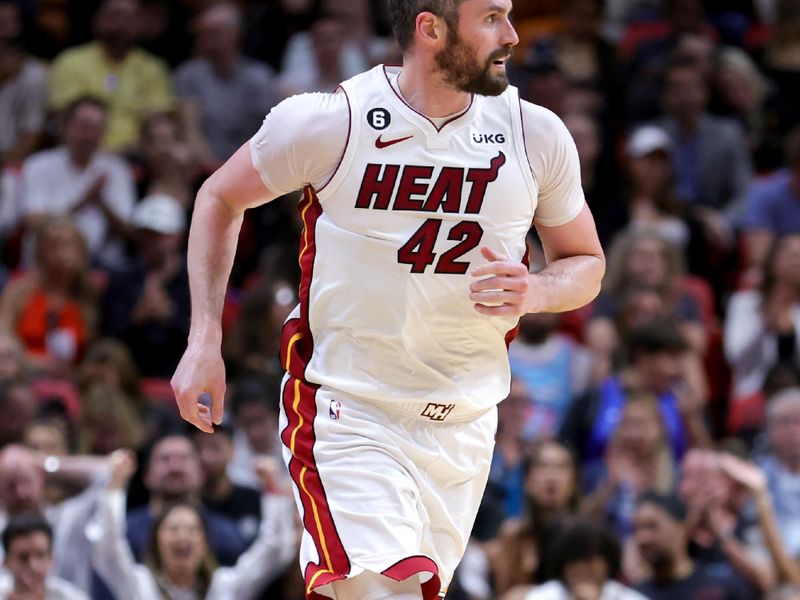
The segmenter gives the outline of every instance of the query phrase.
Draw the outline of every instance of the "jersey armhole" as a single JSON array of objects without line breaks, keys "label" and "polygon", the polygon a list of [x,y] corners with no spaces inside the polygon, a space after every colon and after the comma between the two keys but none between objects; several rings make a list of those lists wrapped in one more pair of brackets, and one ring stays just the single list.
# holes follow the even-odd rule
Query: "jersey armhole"
[{"label": "jersey armhole", "polygon": [[535,212],[538,205],[538,194],[539,186],[533,171],[532,165],[528,154],[524,124],[522,101],[517,90],[514,87],[514,92],[509,104],[509,108],[513,125],[513,130],[515,138],[516,153],[524,179],[528,185],[532,200],[532,213],[535,219]]},{"label": "jersey armhole", "polygon": [[340,85],[339,88],[343,93],[347,102],[348,110],[348,132],[344,147],[338,163],[331,176],[318,190],[315,190],[317,194],[325,193],[326,196],[332,195],[341,183],[348,170],[353,157],[355,144],[351,144],[351,140],[358,139],[357,122],[354,118],[354,109],[353,102],[344,85]]}]

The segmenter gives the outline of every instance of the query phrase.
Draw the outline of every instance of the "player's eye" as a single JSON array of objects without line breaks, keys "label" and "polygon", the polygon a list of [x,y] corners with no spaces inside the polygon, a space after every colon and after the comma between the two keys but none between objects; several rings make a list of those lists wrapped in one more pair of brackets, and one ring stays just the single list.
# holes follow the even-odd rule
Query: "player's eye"
[{"label": "player's eye", "polygon": [[497,15],[494,15],[494,14],[487,17],[487,22],[492,24],[496,22],[497,19]]}]

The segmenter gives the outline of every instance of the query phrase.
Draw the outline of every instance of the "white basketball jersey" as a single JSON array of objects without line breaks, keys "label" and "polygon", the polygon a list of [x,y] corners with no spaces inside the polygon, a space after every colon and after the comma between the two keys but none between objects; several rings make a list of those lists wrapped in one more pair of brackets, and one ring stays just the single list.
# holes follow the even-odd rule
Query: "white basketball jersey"
[{"label": "white basketball jersey", "polygon": [[312,338],[303,375],[307,381],[375,401],[455,404],[462,409],[479,411],[494,405],[508,394],[510,376],[506,347],[518,319],[478,315],[469,297],[470,269],[486,262],[479,250],[484,245],[506,254],[516,261],[526,261],[526,238],[536,210],[537,190],[525,152],[520,103],[516,89],[510,86],[500,97],[473,96],[469,110],[440,127],[408,105],[391,85],[392,68],[380,66],[341,84],[350,106],[350,130],[342,160],[331,180],[318,191],[308,186],[302,212],[306,228],[301,244],[302,281],[300,310],[294,316],[306,322]]}]

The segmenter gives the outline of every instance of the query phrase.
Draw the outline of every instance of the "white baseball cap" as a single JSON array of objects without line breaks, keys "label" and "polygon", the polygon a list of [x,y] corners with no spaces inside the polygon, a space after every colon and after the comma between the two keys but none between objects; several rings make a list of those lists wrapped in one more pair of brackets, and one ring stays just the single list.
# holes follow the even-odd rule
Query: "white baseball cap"
[{"label": "white baseball cap", "polygon": [[167,235],[182,233],[186,227],[186,217],[183,208],[179,202],[170,196],[162,194],[155,194],[146,197],[135,206],[131,223],[137,228],[150,230]]},{"label": "white baseball cap", "polygon": [[626,152],[630,158],[640,158],[656,151],[662,151],[670,155],[672,148],[672,142],[666,131],[659,127],[651,125],[646,125],[638,128],[632,133],[627,142],[626,147]]}]

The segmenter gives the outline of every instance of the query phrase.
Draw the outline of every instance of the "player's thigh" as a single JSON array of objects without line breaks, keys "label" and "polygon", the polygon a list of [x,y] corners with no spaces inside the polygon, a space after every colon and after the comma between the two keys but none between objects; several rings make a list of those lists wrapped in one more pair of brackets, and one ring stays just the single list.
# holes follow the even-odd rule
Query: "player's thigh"
[{"label": "player's thigh", "polygon": [[421,600],[423,596],[417,577],[412,577],[401,581],[397,581],[370,571],[365,571],[352,578],[335,582],[333,588],[336,600]]}]

